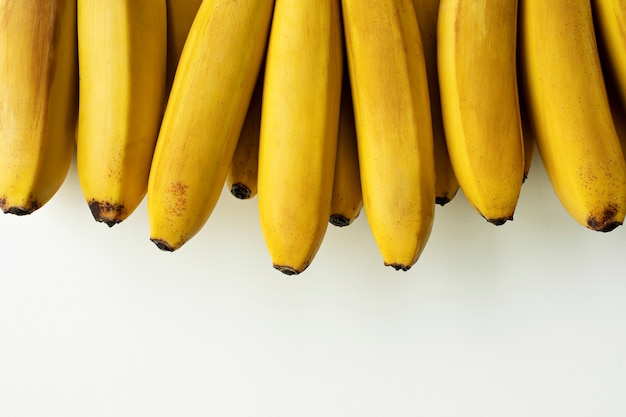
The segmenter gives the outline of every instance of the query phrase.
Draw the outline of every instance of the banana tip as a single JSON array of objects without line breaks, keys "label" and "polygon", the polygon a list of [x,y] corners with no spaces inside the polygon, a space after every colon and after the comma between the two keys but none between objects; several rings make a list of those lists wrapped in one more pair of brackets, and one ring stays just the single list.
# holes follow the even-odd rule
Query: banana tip
[{"label": "banana tip", "polygon": [[351,222],[349,218],[340,214],[332,214],[329,218],[329,222],[333,225],[339,227],[344,227],[350,225]]},{"label": "banana tip", "polygon": [[498,226],[504,225],[507,221],[511,221],[513,220],[513,216],[507,216],[509,217],[493,218],[486,218],[487,221],[492,224]]},{"label": "banana tip", "polygon": [[274,264],[273,267],[284,274],[290,276],[299,275],[306,267],[300,270],[293,267],[282,265],[280,265]]},{"label": "banana tip", "polygon": [[397,271],[408,271],[411,267],[413,265],[408,265],[397,263],[385,263],[385,266],[391,267]]},{"label": "banana tip", "polygon": [[232,185],[231,190],[231,194],[235,197],[239,199],[247,199],[251,198],[252,194],[252,192],[250,188],[244,184],[240,183],[236,183]]},{"label": "banana tip", "polygon": [[159,249],[166,252],[173,252],[174,248],[168,244],[168,243],[161,239],[151,239],[151,240],[157,247]]}]

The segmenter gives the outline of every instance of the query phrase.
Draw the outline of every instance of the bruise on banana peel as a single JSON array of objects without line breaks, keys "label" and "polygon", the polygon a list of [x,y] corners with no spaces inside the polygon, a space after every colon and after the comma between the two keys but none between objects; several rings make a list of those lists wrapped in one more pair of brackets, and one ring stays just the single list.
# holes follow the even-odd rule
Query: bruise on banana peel
[{"label": "bruise on banana peel", "polygon": [[123,221],[127,216],[127,208],[122,204],[115,204],[104,201],[97,201],[93,199],[88,202],[88,205],[93,216],[96,221],[104,223],[111,227]]}]

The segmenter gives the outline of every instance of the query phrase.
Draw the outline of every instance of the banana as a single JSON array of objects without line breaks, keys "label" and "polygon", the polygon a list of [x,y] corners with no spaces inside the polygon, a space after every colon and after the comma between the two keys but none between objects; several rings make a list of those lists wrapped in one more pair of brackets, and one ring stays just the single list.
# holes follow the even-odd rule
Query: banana
[{"label": "banana", "polygon": [[226,180],[226,184],[232,195],[239,199],[250,199],[256,196],[257,192],[258,162],[260,129],[264,74],[263,68],[262,68],[257,80],[244,122],[232,160]]},{"label": "banana", "polygon": [[30,214],[48,202],[62,185],[67,175],[73,157],[77,106],[77,68],[76,3],[68,0],[1,0],[0,5],[0,78],[2,85],[0,97],[0,207],[4,212],[19,215]]},{"label": "banana", "polygon": [[459,184],[452,167],[446,142],[442,116],[441,103],[439,89],[437,56],[437,25],[440,0],[413,0],[413,3],[419,26],[426,63],[429,86],[431,115],[432,119],[434,153],[435,161],[435,202],[442,206],[451,201],[457,195]]},{"label": "banana", "polygon": [[180,59],[158,136],[149,176],[147,199],[150,238],[161,250],[172,251],[177,250],[200,230],[209,218],[224,187],[225,181],[265,52],[274,3],[273,0],[230,1],[204,0],[192,25]]},{"label": "banana", "polygon": [[527,179],[532,165],[535,147],[535,138],[531,123],[529,118],[528,111],[523,95],[520,95],[520,114],[522,126],[522,131],[524,147],[524,167],[523,182]]},{"label": "banana", "polygon": [[470,204],[489,222],[499,226],[512,218],[520,195],[524,174],[525,161],[516,71],[517,0],[490,1],[486,0],[441,0],[438,24],[438,69],[443,118],[450,159],[462,191]]},{"label": "banana", "polygon": [[359,215],[362,209],[362,197],[354,115],[347,67],[344,65],[344,76],[342,84],[341,107],[337,142],[337,147],[331,204],[331,208],[329,221],[333,226],[342,227],[350,225]]},{"label": "banana", "polygon": [[354,110],[364,210],[372,233],[385,264],[397,270],[408,270],[417,261],[429,238],[434,220],[435,204],[435,175],[431,111],[425,58],[417,19],[411,0],[344,0],[342,4],[345,38]]},{"label": "banana", "polygon": [[78,0],[78,54],[80,74],[78,124],[76,143],[78,176],[84,196],[96,221],[112,226],[126,219],[138,206],[146,194],[149,170],[161,119],[165,95],[166,39],[166,13],[165,0]]},{"label": "banana", "polygon": [[166,91],[169,93],[175,74],[179,59],[191,26],[201,4],[203,0],[166,0],[167,28],[167,57],[166,80]]},{"label": "banana", "polygon": [[626,3],[622,0],[592,0],[591,2],[595,25],[594,28],[599,46],[602,50],[601,58],[605,58],[602,62],[606,69],[606,75],[614,80],[614,86],[616,87],[623,106],[626,106],[626,36],[623,29],[626,28]]},{"label": "banana", "polygon": [[607,232],[622,224],[626,213],[626,165],[610,110],[593,25],[590,0],[521,0],[520,5],[520,46],[522,83],[540,157],[557,196],[568,213],[580,224],[592,230]]},{"label": "banana", "polygon": [[274,13],[266,59],[259,151],[258,180],[258,206],[261,228],[274,268],[288,275],[300,274],[309,266],[317,252],[325,234],[329,220],[337,142],[342,77],[343,49],[339,1],[334,0],[277,0]]}]

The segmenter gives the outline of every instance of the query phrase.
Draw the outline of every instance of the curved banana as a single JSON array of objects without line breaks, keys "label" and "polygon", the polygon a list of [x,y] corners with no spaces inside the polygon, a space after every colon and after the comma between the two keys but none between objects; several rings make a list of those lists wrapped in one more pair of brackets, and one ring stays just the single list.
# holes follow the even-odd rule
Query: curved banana
[{"label": "curved banana", "polygon": [[167,57],[166,80],[166,90],[169,94],[172,85],[176,70],[185,42],[194,19],[203,0],[166,0],[167,28]]},{"label": "curved banana", "polygon": [[435,200],[437,204],[443,206],[452,200],[458,192],[459,184],[452,167],[445,137],[445,132],[443,124],[439,86],[437,56],[437,25],[440,0],[413,0],[413,3],[419,26],[425,58],[429,85],[430,103],[433,131],[433,138],[435,165]]},{"label": "curved banana", "polygon": [[345,68],[342,86],[341,105],[334,176],[330,216],[329,221],[333,226],[342,227],[350,225],[359,215],[362,209],[362,196],[356,137],[356,131],[349,79],[347,68]]},{"label": "curved banana", "polygon": [[263,67],[258,77],[256,83],[243,125],[232,160],[226,180],[226,184],[232,195],[239,199],[250,199],[256,196],[257,192],[258,165],[259,143],[264,74]]},{"label": "curved banana", "polygon": [[371,230],[385,264],[397,270],[408,270],[417,260],[425,247],[431,232],[435,214],[435,176],[431,114],[426,65],[417,18],[411,0],[344,0],[342,4],[345,36],[354,109],[364,209]]},{"label": "curved banana", "polygon": [[602,58],[606,59],[602,63],[606,69],[606,75],[612,78],[623,106],[626,106],[626,34],[623,32],[626,27],[626,3],[622,0],[591,0],[592,12],[595,19],[595,32],[597,37],[597,41],[603,53]]},{"label": "curved banana", "polygon": [[76,2],[67,0],[1,0],[0,5],[0,78],[2,85],[0,89],[0,208],[6,213],[25,215],[32,213],[48,202],[62,185],[67,175],[73,157],[77,106],[77,89]]},{"label": "curved banana", "polygon": [[498,225],[512,219],[519,197],[524,176],[525,161],[516,71],[517,0],[490,1],[486,0],[441,0],[438,24],[438,66],[443,118],[450,157],[460,188],[470,204],[489,222]]},{"label": "curved banana", "polygon": [[551,183],[564,208],[577,222],[592,230],[607,232],[622,224],[626,213],[626,164],[612,118],[595,39],[590,0],[525,0],[520,2],[520,46],[523,86],[540,156]]},{"label": "curved banana", "polygon": [[162,250],[173,251],[178,249],[201,229],[210,216],[224,187],[225,181],[265,52],[274,3],[274,0],[251,0],[244,2],[236,1],[204,0],[193,23],[182,53],[159,133],[149,176],[147,199],[151,240]]},{"label": "curved banana", "polygon": [[112,226],[124,220],[136,209],[146,194],[149,171],[161,120],[165,94],[166,42],[166,12],[164,0],[78,0],[78,46],[80,79],[78,125],[76,142],[78,175],[84,196],[96,221]]},{"label": "curved banana", "polygon": [[299,274],[310,265],[324,237],[329,221],[340,109],[343,56],[340,10],[339,2],[334,0],[277,0],[275,8],[266,59],[259,153],[258,178],[258,206],[261,228],[274,268],[288,275]]}]

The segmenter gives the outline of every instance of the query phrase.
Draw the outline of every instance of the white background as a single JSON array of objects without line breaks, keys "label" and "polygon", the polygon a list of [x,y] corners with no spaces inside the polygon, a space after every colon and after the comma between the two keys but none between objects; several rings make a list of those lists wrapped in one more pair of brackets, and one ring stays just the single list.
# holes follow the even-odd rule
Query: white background
[{"label": "white background", "polygon": [[0,417],[43,416],[47,417],[298,416],[613,417],[626,417],[626,229],[621,227],[607,234],[592,232],[575,223],[558,203],[537,156],[522,192],[514,221],[498,227],[487,223],[471,209],[462,194],[438,210],[432,236],[418,263],[407,273],[384,267],[363,214],[349,228],[330,228],[314,262],[300,277],[287,277],[272,268],[257,221],[256,200],[241,202],[225,192],[204,229],[176,253],[160,252],[149,240],[145,202],[127,221],[110,229],[93,220],[80,191],[74,166],[61,190],[46,206],[28,217],[0,215]]}]

